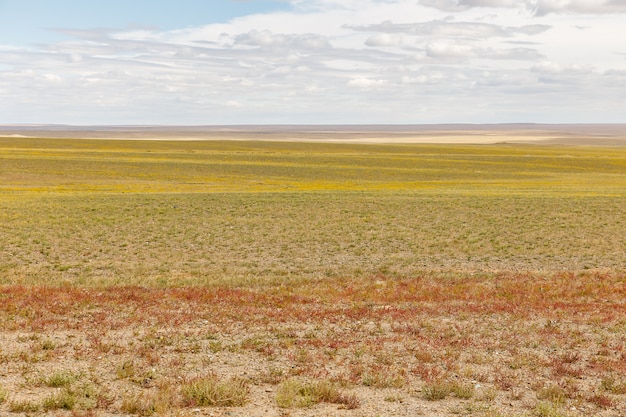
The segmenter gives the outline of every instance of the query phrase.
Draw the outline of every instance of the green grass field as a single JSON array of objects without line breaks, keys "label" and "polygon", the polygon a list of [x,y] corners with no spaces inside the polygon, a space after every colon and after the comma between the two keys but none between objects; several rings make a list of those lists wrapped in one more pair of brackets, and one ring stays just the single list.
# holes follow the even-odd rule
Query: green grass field
[{"label": "green grass field", "polygon": [[0,139],[2,154],[2,191],[4,196],[26,192],[89,193],[180,193],[322,191],[402,191],[479,196],[490,195],[605,196],[624,196],[625,152],[623,148],[594,148],[493,145],[358,145],[307,143],[214,141],[185,142],[37,139],[13,139]]},{"label": "green grass field", "polygon": [[2,283],[187,285],[231,282],[235,284],[344,275],[362,276],[380,273],[408,276],[423,271],[465,272],[582,270],[587,269],[625,269],[626,227],[626,148],[603,148],[523,146],[344,145],[338,144],[261,142],[185,142],[37,139],[4,139],[0,141],[0,266]]}]

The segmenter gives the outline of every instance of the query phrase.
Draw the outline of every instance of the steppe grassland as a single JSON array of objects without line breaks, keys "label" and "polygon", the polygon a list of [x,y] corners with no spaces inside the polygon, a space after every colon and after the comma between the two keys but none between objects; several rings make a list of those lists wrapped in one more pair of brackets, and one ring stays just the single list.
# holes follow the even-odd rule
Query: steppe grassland
[{"label": "steppe grassland", "polygon": [[[248,413],[260,404],[275,414],[278,404],[336,403],[368,413],[421,412],[434,415],[617,415],[624,414],[626,357],[625,281],[626,149],[524,146],[346,145],[314,143],[236,142],[175,142],[2,139],[0,143],[0,225],[3,341],[0,380],[5,410],[14,411],[115,414],[188,413],[194,403],[177,384],[181,380],[194,387],[198,381],[230,381],[248,401],[234,412]],[[267,393],[267,385],[277,385],[276,393],[308,384],[335,392],[286,402]],[[75,372],[64,387],[51,386],[45,376],[54,370]],[[318,415],[327,405],[301,412]]]}]

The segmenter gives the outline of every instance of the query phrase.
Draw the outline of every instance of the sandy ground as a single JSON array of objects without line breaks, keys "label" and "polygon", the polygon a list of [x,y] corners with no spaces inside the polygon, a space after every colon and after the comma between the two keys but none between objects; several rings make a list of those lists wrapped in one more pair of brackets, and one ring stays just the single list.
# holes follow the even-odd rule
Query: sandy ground
[{"label": "sandy ground", "polygon": [[626,146],[626,124],[552,125],[526,124],[504,124],[502,125],[382,125],[360,126],[347,125],[343,126],[288,126],[284,125],[246,126],[105,126],[80,127],[66,126],[0,125],[0,136],[20,138],[44,137],[53,138],[129,139],[138,140],[250,140],[349,143],[402,143],[447,144],[486,144],[509,143],[614,146]]}]

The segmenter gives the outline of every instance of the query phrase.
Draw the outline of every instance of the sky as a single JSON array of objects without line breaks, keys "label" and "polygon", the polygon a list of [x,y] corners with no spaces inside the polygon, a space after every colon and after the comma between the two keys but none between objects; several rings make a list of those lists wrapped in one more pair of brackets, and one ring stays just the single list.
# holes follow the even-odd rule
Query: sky
[{"label": "sky", "polygon": [[0,123],[97,125],[357,124],[506,123],[626,123],[626,0],[130,0],[0,0]]}]

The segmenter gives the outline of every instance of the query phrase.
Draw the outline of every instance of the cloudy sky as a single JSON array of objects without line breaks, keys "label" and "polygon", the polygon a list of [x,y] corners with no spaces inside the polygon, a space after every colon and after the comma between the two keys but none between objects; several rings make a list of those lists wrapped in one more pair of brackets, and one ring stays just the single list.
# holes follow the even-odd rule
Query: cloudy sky
[{"label": "cloudy sky", "polygon": [[0,0],[0,123],[127,124],[280,124],[389,123],[626,122],[626,0],[169,0]]}]

